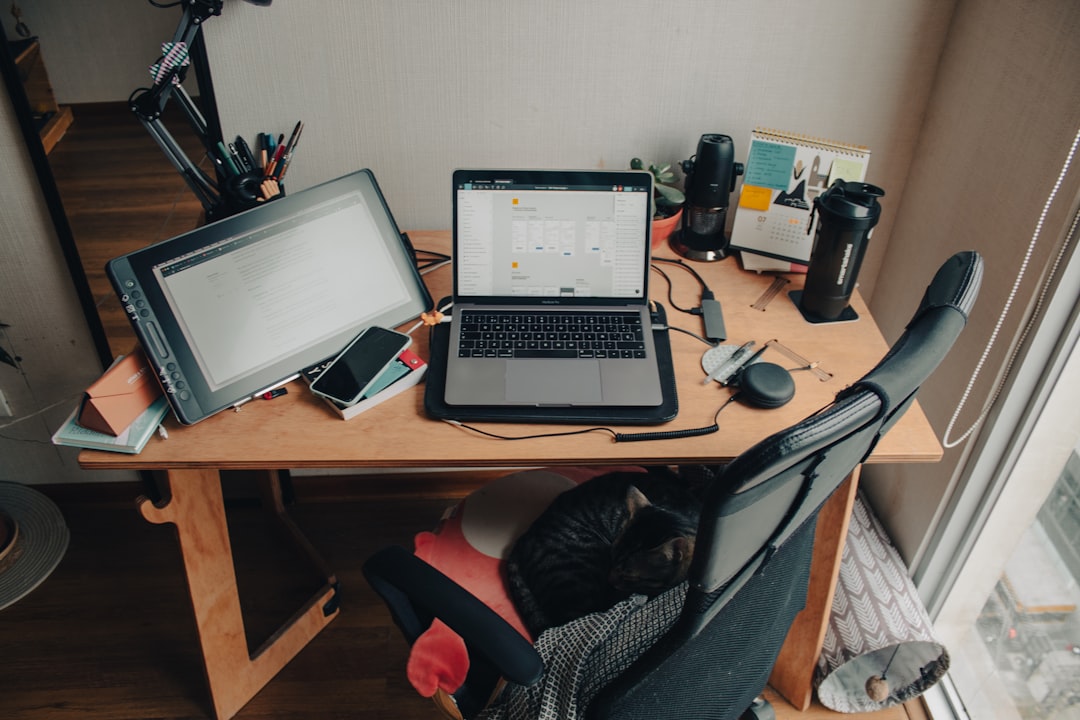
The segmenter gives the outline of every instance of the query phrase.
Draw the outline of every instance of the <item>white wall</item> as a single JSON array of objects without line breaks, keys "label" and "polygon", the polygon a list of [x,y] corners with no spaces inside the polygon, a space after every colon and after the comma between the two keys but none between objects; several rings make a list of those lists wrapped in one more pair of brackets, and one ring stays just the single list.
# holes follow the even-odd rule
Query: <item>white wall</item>
[{"label": "white wall", "polygon": [[[928,278],[940,261],[956,250],[975,248],[986,257],[986,273],[977,306],[954,351],[922,389],[919,400],[941,438],[1012,289],[1037,223],[1080,124],[1080,5],[1073,0],[1048,0],[1039,3],[993,0],[960,0],[942,59],[908,184],[870,306],[886,337],[897,337],[911,313],[897,310],[915,306],[924,286],[913,279]],[[863,474],[863,485],[906,561],[918,563],[943,509],[955,489],[966,453],[977,434],[934,465],[874,466]],[[1031,307],[1040,278],[1057,251],[1080,190],[1080,162],[1074,161],[1046,218],[1039,242],[1030,258],[1024,282],[952,436],[960,436],[979,415]]]},{"label": "white wall", "polygon": [[[873,150],[867,180],[886,188],[885,213],[860,274],[860,284],[888,340],[898,337],[936,267],[954,250],[976,248],[987,258],[987,278],[978,307],[957,349],[927,387],[921,403],[940,435],[1002,307],[1046,192],[1080,115],[1080,7],[1068,0],[1030,4],[1016,0],[959,0],[955,3],[850,1],[745,3],[685,0],[667,2],[542,0],[527,5],[476,0],[451,3],[318,0],[260,8],[235,2],[205,30],[224,133],[287,132],[299,118],[307,126],[288,178],[289,188],[302,188],[361,167],[372,167],[402,228],[446,228],[450,221],[450,170],[461,165],[624,167],[632,155],[672,162],[689,157],[704,131],[732,134],[739,159],[744,161],[751,127],[766,126],[868,145]],[[921,552],[964,456],[959,447],[938,464],[870,468],[863,477],[903,554],[911,561]],[[1034,255],[1030,279],[984,377],[995,377],[1051,249],[1045,245]],[[985,381],[969,401],[976,413],[991,389]],[[1062,216],[1054,215],[1047,236],[1057,238]]]},{"label": "white wall", "polygon": [[[23,12],[23,20],[34,35],[38,36],[44,61],[57,102],[61,104],[114,101],[125,101],[135,88],[149,86],[152,80],[148,68],[161,54],[161,44],[172,39],[179,23],[181,12],[179,8],[162,9],[154,7],[145,0],[94,0],[90,2],[74,2],[70,0],[22,0],[17,3]],[[5,4],[3,15],[4,28],[9,40],[19,39],[14,30],[14,21]],[[184,86],[193,91],[193,77]]]},{"label": "white wall", "polygon": [[[974,247],[987,257],[987,283],[962,343],[922,394],[922,405],[940,433],[1001,307],[1060,155],[1080,115],[1080,7],[1071,0],[980,0],[887,2],[778,0],[756,4],[709,0],[502,3],[486,0],[438,3],[415,0],[279,0],[268,8],[226,0],[224,14],[206,24],[207,43],[225,133],[287,132],[299,118],[307,127],[287,183],[294,190],[361,167],[372,167],[402,228],[446,228],[450,220],[449,170],[463,165],[625,166],[632,155],[669,162],[687,158],[703,132],[730,133],[744,161],[749,130],[761,125],[864,144],[873,148],[868,180],[886,188],[885,212],[859,280],[888,339],[897,337],[937,263],[955,249]],[[32,29],[41,36],[50,74],[61,102],[120,100],[146,80],[145,69],[176,25],[177,13],[134,0],[81,3],[43,0],[21,4]],[[871,467],[863,478],[907,559],[918,556],[963,455],[956,449],[938,465]],[[3,212],[0,241],[4,255],[31,252],[19,236],[51,231],[40,215]],[[0,181],[5,209],[36,201],[29,169],[6,165]],[[3,313],[24,289],[65,271],[33,255],[25,277],[0,290]],[[993,378],[1018,324],[1012,321],[984,377]],[[62,387],[81,387],[85,371],[76,362],[58,376]],[[17,449],[35,448],[35,458],[51,448],[0,444],[0,472]],[[989,391],[984,382],[969,402],[977,410]],[[1047,250],[1035,256],[1031,278],[1040,274]],[[1063,195],[1077,192],[1075,173]],[[11,381],[0,365],[0,389]]]},{"label": "white wall", "polygon": [[451,218],[450,171],[461,166],[626,167],[633,156],[672,163],[691,157],[702,133],[719,132],[733,136],[738,159],[744,162],[751,128],[765,126],[866,145],[873,149],[868,178],[889,192],[884,218],[863,267],[862,282],[870,291],[903,188],[953,5],[929,0],[899,3],[834,0],[827,3],[616,0],[543,0],[529,4],[468,0],[453,3],[322,0],[259,7],[230,0],[223,14],[204,27],[224,134],[252,137],[259,131],[289,132],[297,120],[305,120],[305,131],[287,179],[290,188],[303,188],[366,166],[373,170],[402,229],[448,228]]},{"label": "white wall", "polygon": [[0,363],[0,390],[7,399],[15,416],[0,418],[0,481],[15,481],[26,484],[85,482],[136,478],[132,473],[86,472],[77,467],[75,448],[61,448],[51,444],[51,433],[75,407],[84,388],[100,375],[102,370],[26,148],[6,92],[0,99],[0,157],[4,157],[4,170],[0,175],[0,321],[10,326],[0,332],[0,345],[9,353],[20,357],[21,370]]}]

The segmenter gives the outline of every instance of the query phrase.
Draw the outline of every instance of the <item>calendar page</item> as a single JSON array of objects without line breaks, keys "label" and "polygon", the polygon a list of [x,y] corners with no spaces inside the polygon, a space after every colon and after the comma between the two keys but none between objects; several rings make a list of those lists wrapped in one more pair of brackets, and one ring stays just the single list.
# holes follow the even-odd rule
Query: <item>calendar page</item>
[{"label": "calendar page", "polygon": [[815,214],[811,223],[813,200],[837,179],[864,181],[870,152],[867,148],[777,131],[756,129],[752,134],[743,182],[735,215],[731,241],[733,249],[803,264],[809,261],[817,218]]}]

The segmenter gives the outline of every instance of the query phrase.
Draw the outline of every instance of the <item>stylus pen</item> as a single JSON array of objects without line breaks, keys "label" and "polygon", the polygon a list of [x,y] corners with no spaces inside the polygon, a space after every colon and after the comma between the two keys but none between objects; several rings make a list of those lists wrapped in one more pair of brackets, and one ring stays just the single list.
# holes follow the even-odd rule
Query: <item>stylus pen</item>
[{"label": "stylus pen", "polygon": [[239,410],[240,406],[252,400],[263,398],[264,395],[300,377],[299,372],[261,390],[246,398],[241,399],[232,406],[235,410]]},{"label": "stylus pen", "polygon": [[759,358],[768,347],[767,343],[751,356],[741,363],[738,366],[733,373],[722,382],[723,385],[728,385],[727,381],[732,379],[733,377],[737,377],[743,370]]},{"label": "stylus pen", "polygon": [[722,372],[730,368],[734,369],[738,367],[737,362],[753,348],[755,341],[750,341],[737,348],[735,351],[727,360],[721,363],[709,373],[703,381],[703,384],[707,385],[715,379],[720,378],[722,383],[729,375],[725,374],[721,379]]}]

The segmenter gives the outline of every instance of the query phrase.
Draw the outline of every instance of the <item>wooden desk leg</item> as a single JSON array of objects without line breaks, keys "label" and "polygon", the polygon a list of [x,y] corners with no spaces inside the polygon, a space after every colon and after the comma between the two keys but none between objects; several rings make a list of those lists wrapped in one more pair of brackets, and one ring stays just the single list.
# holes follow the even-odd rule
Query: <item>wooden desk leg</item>
[{"label": "wooden desk leg", "polygon": [[860,469],[858,465],[823,506],[817,522],[812,561],[805,608],[798,614],[789,632],[770,677],[769,684],[799,711],[806,711],[813,697],[813,677],[826,632],[839,572],[842,555],[857,489]]},{"label": "wooden desk leg", "polygon": [[234,715],[337,614],[335,578],[329,577],[326,585],[295,614],[253,654],[249,655],[227,527],[219,474],[212,470],[171,470],[166,474],[172,499],[158,507],[144,497],[139,499],[139,510],[145,519],[154,524],[172,523],[176,526],[215,716],[219,720],[226,720]]}]

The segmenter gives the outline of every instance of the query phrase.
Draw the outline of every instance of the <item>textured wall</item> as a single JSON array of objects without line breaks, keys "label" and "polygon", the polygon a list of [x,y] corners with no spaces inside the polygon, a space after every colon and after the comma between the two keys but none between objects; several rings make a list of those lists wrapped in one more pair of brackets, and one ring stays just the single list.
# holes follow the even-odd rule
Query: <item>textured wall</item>
[{"label": "textured wall", "polygon": [[[171,39],[179,23],[180,9],[157,9],[144,0],[95,0],[91,2],[72,2],[68,0],[25,0],[17,3],[23,11],[23,20],[34,35],[38,36],[44,60],[57,101],[64,104],[126,100],[135,88],[150,85],[149,67],[161,53],[160,44]],[[4,6],[4,27],[9,39],[17,39],[12,18]],[[185,87],[194,88],[194,82],[190,79]]]},{"label": "textured wall", "polygon": [[[955,350],[925,386],[919,401],[941,437],[1012,289],[1037,221],[1080,124],[1080,5],[1071,0],[1028,3],[994,0],[960,0],[951,30],[910,177],[871,305],[886,337],[897,337],[910,315],[897,308],[914,308],[929,277],[940,262],[957,249],[977,248],[986,257],[986,274],[977,307]],[[963,459],[964,445],[948,451],[940,464],[873,467],[862,477],[874,505],[908,563],[917,562],[937,519],[935,515],[953,490],[953,478]],[[960,436],[978,415],[1004,363],[1045,268],[1071,218],[1080,189],[1080,163],[1074,162],[1047,220],[1014,305],[952,437]]]},{"label": "textured wall", "polygon": [[838,0],[831,3],[604,0],[543,0],[529,4],[473,0],[452,3],[314,0],[302,3],[277,2],[266,9],[232,1],[205,29],[224,134],[289,131],[299,118],[305,121],[304,135],[287,179],[290,188],[302,188],[367,166],[375,172],[399,225],[406,229],[448,228],[451,220],[450,171],[461,166],[626,167],[633,156],[673,163],[691,157],[701,133],[720,132],[734,137],[738,160],[745,160],[750,130],[760,125],[867,145],[873,150],[868,179],[890,192],[884,218],[864,266],[862,282],[869,293],[902,191],[953,5],[935,2],[879,3]]},{"label": "textured wall", "polygon": [[97,481],[134,478],[130,473],[88,473],[77,468],[77,449],[52,446],[51,434],[76,405],[83,389],[102,373],[99,361],[62,254],[7,93],[0,99],[0,155],[5,159],[0,178],[0,313],[0,322],[11,326],[0,330],[0,345],[9,353],[21,357],[21,370],[0,363],[0,388],[14,412],[14,417],[0,417],[0,481],[16,481],[28,484]]}]

